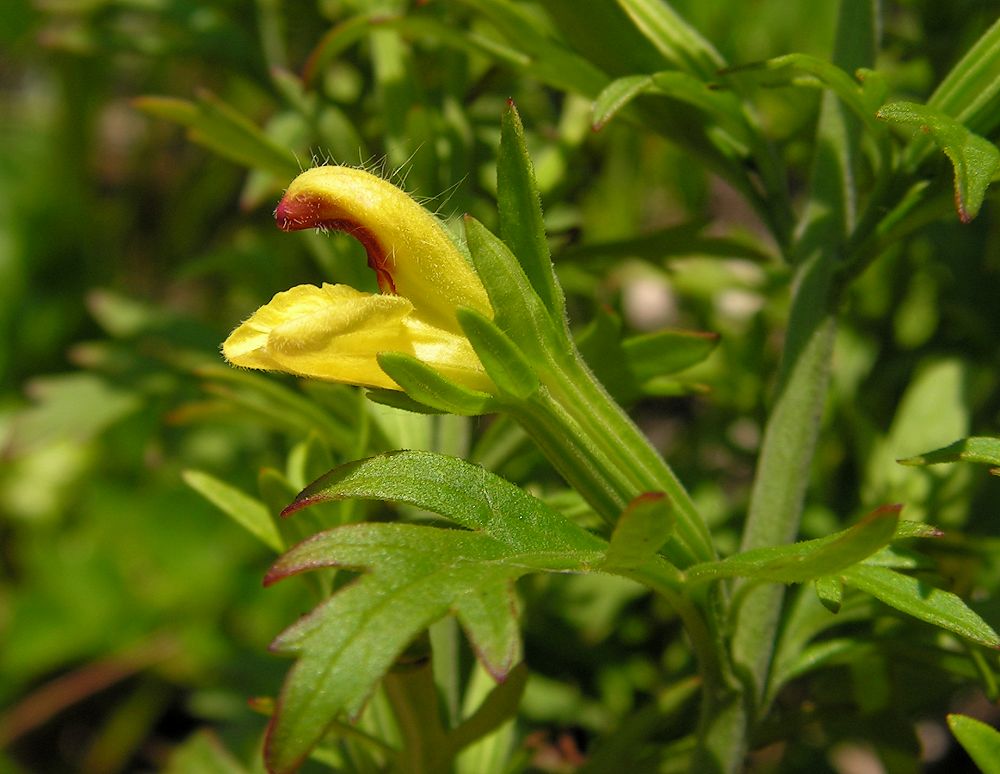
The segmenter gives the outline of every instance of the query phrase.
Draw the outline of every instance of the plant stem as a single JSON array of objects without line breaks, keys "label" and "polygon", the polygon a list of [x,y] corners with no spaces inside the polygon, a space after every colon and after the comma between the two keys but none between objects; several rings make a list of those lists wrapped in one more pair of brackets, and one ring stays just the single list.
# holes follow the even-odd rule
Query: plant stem
[{"label": "plant stem", "polygon": [[566,357],[551,362],[542,377],[544,387],[525,404],[512,405],[510,410],[543,450],[559,471],[611,526],[634,498],[648,492],[664,492],[677,514],[676,533],[663,549],[663,554],[679,567],[713,559],[715,554],[708,528],[698,514],[689,495],[671,469],[627,415],[598,382],[574,350]]},{"label": "plant stem", "polygon": [[[859,134],[857,123],[829,92],[824,97],[817,133],[810,202],[803,216],[796,253],[800,260],[793,288],[793,299],[775,402],[766,423],[741,550],[792,542],[797,535],[822,413],[826,400],[836,327],[837,294],[833,279],[856,220],[856,196],[853,173]],[[717,771],[740,772],[753,728],[761,713],[781,611],[784,587],[766,584],[747,593],[735,617],[731,656],[743,684],[744,700],[731,705],[702,732],[702,746],[717,751]],[[878,32],[878,0],[841,0],[833,61],[850,72],[873,62]]]}]

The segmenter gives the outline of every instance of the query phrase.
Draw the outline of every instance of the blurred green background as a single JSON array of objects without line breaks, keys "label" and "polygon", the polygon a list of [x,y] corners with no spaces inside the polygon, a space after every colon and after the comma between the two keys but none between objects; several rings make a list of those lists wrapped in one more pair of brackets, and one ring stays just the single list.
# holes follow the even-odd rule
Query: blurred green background
[{"label": "blurred green background", "polygon": [[[506,55],[515,42],[473,2],[422,4],[412,16],[395,17],[407,4],[295,0],[3,0],[0,17],[0,771],[118,771],[158,768],[194,729],[212,725],[238,755],[251,760],[265,721],[247,706],[248,697],[274,695],[287,665],[265,651],[272,637],[309,606],[299,586],[260,587],[272,555],[181,480],[182,470],[201,469],[248,492],[259,492],[260,470],[279,470],[288,485],[305,484],[316,457],[351,458],[351,443],[315,432],[303,395],[334,417],[358,405],[349,389],[303,391],[290,379],[236,375],[223,368],[217,346],[232,327],[277,291],[305,281],[370,282],[360,250],[345,238],[281,234],[272,226],[272,206],[297,170],[323,160],[382,167],[446,219],[468,211],[494,222],[494,156],[502,105],[513,96],[528,130],[556,258],[577,328],[606,307],[618,312],[631,332],[669,325],[722,333],[720,350],[669,397],[641,401],[637,414],[714,522],[722,547],[735,548],[784,318],[788,277],[754,216],[735,194],[648,128],[624,120],[592,133],[588,99]],[[996,586],[996,482],[974,475],[899,474],[890,460],[971,433],[996,433],[1000,246],[990,203],[971,227],[941,221],[870,270],[851,295],[821,451],[805,536],[823,535],[884,492],[908,492],[914,504],[906,514],[981,534],[983,540],[956,548],[950,570],[970,590]],[[671,614],[623,589],[584,578],[526,589],[528,654],[541,686],[524,710],[538,727],[607,730],[657,688],[658,673],[689,658],[678,641],[662,652]],[[997,13],[987,2],[887,2],[880,66],[901,98],[922,99]],[[826,56],[831,44],[834,2],[702,2],[673,3],[733,63],[797,51]],[[777,90],[760,94],[761,120],[779,144],[795,185],[806,173],[817,95]],[[539,455],[524,447],[495,466],[514,481],[553,482]],[[572,38],[571,21],[532,3],[515,3],[544,35]],[[609,51],[597,66],[614,75],[628,74],[627,52]],[[551,642],[585,642],[571,659]],[[950,695],[943,684],[912,703]],[[389,431],[365,449],[395,445]],[[648,233],[653,242],[620,242]],[[473,441],[487,424],[472,423]]]}]

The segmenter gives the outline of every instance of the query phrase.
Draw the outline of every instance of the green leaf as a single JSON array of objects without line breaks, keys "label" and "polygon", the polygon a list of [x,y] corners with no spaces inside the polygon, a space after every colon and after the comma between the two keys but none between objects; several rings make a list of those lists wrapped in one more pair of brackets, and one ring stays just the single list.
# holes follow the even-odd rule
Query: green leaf
[{"label": "green leaf", "polygon": [[408,396],[421,403],[443,412],[467,416],[479,415],[494,410],[492,397],[488,394],[464,387],[442,376],[430,366],[412,356],[395,352],[386,352],[377,354],[377,360],[381,369],[402,388]]},{"label": "green leaf", "polygon": [[357,714],[375,684],[420,631],[452,611],[463,624],[476,651],[492,674],[506,676],[521,656],[512,582],[530,571],[584,570],[600,556],[595,552],[523,552],[481,533],[399,524],[362,524],[336,528],[302,543],[280,559],[266,577],[267,584],[311,569],[338,567],[367,571],[359,580],[347,586],[279,636],[271,648],[299,656],[285,682],[269,730],[264,752],[271,772],[293,772],[337,716],[343,713]]},{"label": "green leaf", "polygon": [[626,12],[635,25],[668,61],[684,70],[705,80],[710,79],[726,64],[714,47],[680,16],[672,8],[665,0],[617,0],[618,5]]},{"label": "green leaf", "polygon": [[636,98],[649,92],[652,86],[652,78],[648,75],[632,75],[616,79],[607,85],[595,99],[592,111],[592,127],[595,131],[599,131],[623,109]]},{"label": "green leaf", "polygon": [[898,125],[915,125],[930,136],[952,163],[954,170],[954,182],[955,204],[960,220],[966,224],[976,216],[984,200],[986,191],[991,181],[1000,169],[1000,149],[984,138],[972,132],[957,120],[939,111],[927,106],[909,102],[895,102],[883,106],[878,112],[878,118]]},{"label": "green leaf", "polygon": [[621,319],[608,309],[599,308],[590,323],[579,335],[577,339],[578,350],[594,374],[617,402],[624,405],[632,404],[642,393],[629,365],[622,341]]},{"label": "green leaf", "polygon": [[284,550],[285,546],[276,524],[264,503],[247,495],[234,487],[204,472],[193,470],[186,470],[181,474],[185,483],[219,508],[228,516],[270,548],[278,552]]},{"label": "green leaf", "polygon": [[309,56],[303,68],[303,81],[310,85],[314,84],[324,68],[339,55],[363,38],[370,30],[373,17],[368,15],[360,14],[349,18],[337,24],[324,34]]},{"label": "green leaf", "polygon": [[733,92],[713,89],[703,81],[687,73],[674,71],[664,71],[645,76],[629,76],[612,82],[598,97],[594,104],[593,129],[599,130],[634,99],[645,94],[664,96],[687,104],[695,108],[728,133],[730,145],[738,146],[739,155],[747,155],[747,146],[752,140],[744,119],[740,101]]},{"label": "green leaf", "polygon": [[817,597],[826,609],[835,614],[840,611],[843,599],[844,584],[838,577],[827,575],[815,579],[814,586]]},{"label": "green leaf", "polygon": [[500,236],[520,262],[529,281],[555,320],[562,323],[565,316],[565,302],[561,288],[556,280],[547,241],[540,200],[532,162],[527,150],[523,125],[513,101],[509,99],[502,116],[500,145],[497,163],[497,182]]},{"label": "green leaf", "polygon": [[629,367],[637,380],[645,382],[655,378],[680,372],[703,361],[713,352],[719,341],[718,334],[701,332],[667,329],[625,339],[623,345]]},{"label": "green leaf", "polygon": [[507,40],[510,44],[527,55],[526,71],[534,78],[561,90],[574,91],[590,96],[596,95],[607,83],[607,76],[586,59],[570,51],[540,26],[538,17],[525,11],[517,4],[501,0],[460,0],[463,4],[475,10],[490,22]]},{"label": "green leaf", "polygon": [[951,116],[974,131],[985,134],[995,129],[1000,118],[996,108],[1000,97],[1000,20],[997,20],[965,54],[940,83],[928,102],[929,107]]},{"label": "green leaf", "polygon": [[490,378],[502,394],[523,400],[528,398],[539,389],[539,381],[534,369],[521,351],[493,321],[473,309],[460,308],[456,311],[458,321]]},{"label": "green leaf", "polygon": [[963,461],[990,465],[995,467],[990,472],[1000,476],[1000,439],[988,437],[969,437],[955,442],[947,446],[919,455],[896,461],[903,465],[918,466],[939,464]]},{"label": "green leaf", "polygon": [[523,663],[518,665],[507,675],[505,680],[494,687],[472,715],[468,717],[449,733],[447,740],[456,750],[461,749],[486,736],[514,717],[523,695],[529,673],[527,668]]},{"label": "green leaf", "polygon": [[355,497],[410,504],[441,515],[468,529],[479,530],[509,546],[529,550],[600,550],[605,543],[571,522],[527,492],[483,468],[452,457],[422,451],[397,451],[338,466],[303,490],[282,515],[288,515],[314,502]]},{"label": "green leaf", "polygon": [[516,258],[505,244],[475,219],[466,215],[465,224],[468,245],[473,263],[483,283],[495,312],[495,322],[525,354],[531,357],[546,358],[551,352],[567,352],[569,343],[563,325],[556,325]]},{"label": "green leaf", "polygon": [[207,91],[199,91],[197,102],[165,97],[150,96],[137,98],[133,103],[138,109],[150,115],[187,126],[190,139],[239,164],[251,169],[263,169],[283,180],[292,179],[300,170],[299,164],[290,152],[273,141],[248,118]]},{"label": "green leaf", "polygon": [[952,732],[983,774],[1000,774],[1000,732],[991,726],[976,719],[958,714],[949,714],[947,718],[948,724]]},{"label": "green leaf", "polygon": [[891,505],[876,509],[851,528],[827,537],[788,545],[753,549],[716,562],[701,563],[686,570],[688,581],[695,583],[731,577],[747,577],[758,580],[782,583],[799,583],[841,571],[861,561],[889,543],[895,535],[901,506]]},{"label": "green leaf", "polygon": [[701,255],[731,258],[743,258],[758,262],[768,262],[774,260],[765,250],[750,239],[706,236],[702,233],[707,225],[705,221],[699,219],[652,232],[638,237],[602,242],[585,243],[568,247],[560,253],[560,261],[586,262],[588,267],[621,258],[640,258],[655,262],[676,256]]},{"label": "green leaf", "polygon": [[248,774],[248,770],[226,749],[213,732],[202,730],[193,734],[172,752],[166,766],[163,770],[163,774]]},{"label": "green leaf", "polygon": [[374,403],[385,406],[419,414],[445,414],[449,412],[431,407],[414,399],[404,392],[388,389],[372,388],[365,391],[365,396]]},{"label": "green leaf", "polygon": [[841,576],[846,584],[866,592],[892,607],[926,622],[992,648],[1000,648],[1000,638],[993,629],[974,612],[956,595],[929,585],[921,580],[898,573],[888,568],[864,565],[857,565],[844,571]]},{"label": "green leaf", "polygon": [[632,501],[616,523],[607,553],[606,563],[609,568],[630,568],[640,566],[653,559],[672,533],[676,514],[665,495],[659,492],[650,492],[639,496]]}]

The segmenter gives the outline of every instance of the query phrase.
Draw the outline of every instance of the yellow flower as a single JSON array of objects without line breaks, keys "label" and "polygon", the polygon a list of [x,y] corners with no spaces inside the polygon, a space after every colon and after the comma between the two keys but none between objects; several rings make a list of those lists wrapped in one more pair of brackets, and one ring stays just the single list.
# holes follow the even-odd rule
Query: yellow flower
[{"label": "yellow flower", "polygon": [[341,230],[355,237],[366,249],[369,265],[375,270],[381,294],[371,295],[343,285],[301,285],[280,293],[236,329],[223,344],[223,355],[234,365],[267,370],[279,370],[305,376],[367,386],[400,389],[379,367],[375,356],[386,351],[412,355],[461,385],[490,392],[492,385],[456,320],[455,309],[465,305],[492,317],[492,308],[477,275],[437,220],[403,191],[370,173],[348,167],[328,166],[308,170],[293,181],[274,213],[279,227],[286,231],[314,228]]}]

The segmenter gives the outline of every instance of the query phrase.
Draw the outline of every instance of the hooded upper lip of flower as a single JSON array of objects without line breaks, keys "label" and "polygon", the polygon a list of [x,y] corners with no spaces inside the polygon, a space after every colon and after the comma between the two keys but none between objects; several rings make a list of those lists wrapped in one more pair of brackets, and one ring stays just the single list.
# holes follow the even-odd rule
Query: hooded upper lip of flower
[{"label": "hooded upper lip of flower", "polygon": [[238,327],[223,344],[223,354],[232,364],[369,386],[399,388],[379,367],[375,357],[382,352],[401,352],[415,356],[466,387],[489,390],[493,387],[456,320],[456,308],[466,306],[492,317],[493,312],[484,288],[467,260],[436,218],[400,189],[370,173],[349,167],[325,166],[307,170],[292,182],[274,213],[278,227],[288,232],[310,228],[342,231],[356,238],[366,250],[369,266],[375,271],[381,295],[366,294],[342,285],[301,285],[279,294]]}]

